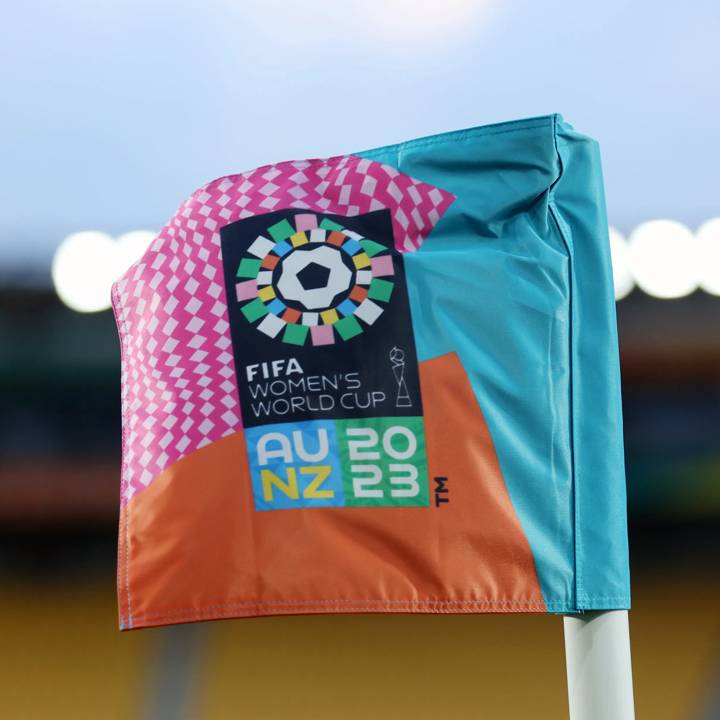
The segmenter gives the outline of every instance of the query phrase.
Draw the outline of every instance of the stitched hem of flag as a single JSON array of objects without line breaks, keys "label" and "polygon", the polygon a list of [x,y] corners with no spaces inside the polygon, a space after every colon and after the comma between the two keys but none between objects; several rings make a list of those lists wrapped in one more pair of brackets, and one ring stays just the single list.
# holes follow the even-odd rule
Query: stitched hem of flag
[{"label": "stitched hem of flag", "polygon": [[154,613],[144,613],[133,616],[127,625],[123,624],[121,630],[195,621],[264,616],[308,614],[375,613],[443,614],[522,613],[575,613],[592,610],[628,609],[630,603],[627,597],[587,599],[586,607],[581,609],[568,602],[553,602],[545,603],[534,600],[498,600],[492,601],[470,600],[432,600],[420,601],[416,600],[378,601],[363,600],[293,601],[241,601],[197,608],[192,608]]},{"label": "stitched hem of flag", "polygon": [[251,601],[225,604],[214,607],[196,608],[176,612],[140,614],[132,617],[130,627],[134,628],[206,620],[264,616],[308,614],[379,613],[452,614],[493,613],[517,613],[524,612],[547,613],[547,604],[536,601],[521,602],[447,601],[380,601],[376,602],[355,600],[346,601],[335,600],[325,602],[319,601],[297,602],[290,601],[264,602]]},{"label": "stitched hem of flag", "polygon": [[[132,610],[129,580],[129,540],[128,536],[129,510],[125,502],[128,479],[127,452],[128,443],[126,422],[122,421],[121,426],[121,471],[120,494],[120,530],[118,540],[118,557],[117,580],[118,603],[120,618],[121,628],[132,627]],[[112,304],[120,341],[121,367],[121,402],[124,413],[126,399],[127,367],[125,344],[128,337],[125,313],[115,284],[111,291]]]}]

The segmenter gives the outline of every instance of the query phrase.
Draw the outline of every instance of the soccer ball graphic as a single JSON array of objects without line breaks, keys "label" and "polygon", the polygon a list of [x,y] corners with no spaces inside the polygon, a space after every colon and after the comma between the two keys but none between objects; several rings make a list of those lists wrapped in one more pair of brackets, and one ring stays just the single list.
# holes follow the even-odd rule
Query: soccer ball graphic
[{"label": "soccer ball graphic", "polygon": [[276,287],[286,300],[299,303],[305,310],[312,311],[332,307],[337,296],[350,290],[353,279],[353,273],[343,261],[342,253],[338,248],[324,245],[307,250],[296,250],[288,255],[282,263]]},{"label": "soccer ball graphic", "polygon": [[391,299],[394,286],[395,267],[391,249],[387,245],[345,228],[333,219],[305,212],[275,221],[249,244],[235,272],[235,293],[242,315],[265,336],[291,345],[321,347],[349,340],[360,335],[380,318]]}]

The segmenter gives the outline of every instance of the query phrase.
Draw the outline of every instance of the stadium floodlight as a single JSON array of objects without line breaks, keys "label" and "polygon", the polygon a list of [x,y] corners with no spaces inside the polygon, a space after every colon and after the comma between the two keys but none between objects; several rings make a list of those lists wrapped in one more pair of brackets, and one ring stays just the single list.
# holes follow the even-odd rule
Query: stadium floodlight
[{"label": "stadium floodlight", "polygon": [[634,287],[635,283],[631,270],[630,263],[630,252],[626,241],[622,234],[614,228],[610,227],[609,232],[615,299],[619,300],[627,296]]},{"label": "stadium floodlight", "polygon": [[155,232],[147,230],[136,230],[124,234],[118,237],[116,241],[116,254],[115,263],[113,271],[113,281],[120,277],[133,264],[140,258],[150,245],[156,236]]},{"label": "stadium floodlight", "polygon": [[696,235],[698,246],[700,281],[700,285],[705,292],[720,296],[720,217],[708,220],[697,230]]},{"label": "stadium floodlight", "polygon": [[699,278],[697,244],[695,236],[689,228],[676,221],[662,219],[644,222],[634,230],[629,238],[630,262],[632,273],[638,286],[648,294],[657,298],[667,299],[684,297],[698,288]]},{"label": "stadium floodlight", "polygon": [[56,292],[64,304],[78,312],[89,313],[105,310],[110,307],[110,288],[112,281],[115,242],[111,236],[99,231],[84,231],[68,235],[59,246],[53,259],[51,273]]},{"label": "stadium floodlight", "polygon": [[115,239],[101,231],[90,230],[70,234],[59,244],[53,259],[51,273],[55,290],[63,303],[77,312],[90,313],[110,309],[112,283],[140,258],[155,236],[155,232],[144,230],[132,231]]}]

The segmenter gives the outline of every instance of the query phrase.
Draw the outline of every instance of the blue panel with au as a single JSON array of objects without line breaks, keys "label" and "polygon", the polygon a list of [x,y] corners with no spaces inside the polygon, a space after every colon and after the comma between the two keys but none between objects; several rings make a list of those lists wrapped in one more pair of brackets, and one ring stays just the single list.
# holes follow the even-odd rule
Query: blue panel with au
[{"label": "blue panel with au", "polygon": [[256,510],[268,510],[310,507],[344,506],[343,484],[334,422],[320,420],[259,426],[245,429],[255,505]]}]

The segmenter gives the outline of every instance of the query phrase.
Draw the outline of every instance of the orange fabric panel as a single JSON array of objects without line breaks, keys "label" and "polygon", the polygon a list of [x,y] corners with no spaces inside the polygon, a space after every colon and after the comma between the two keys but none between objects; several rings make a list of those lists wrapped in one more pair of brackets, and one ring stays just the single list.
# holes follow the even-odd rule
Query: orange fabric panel
[{"label": "orange fabric panel", "polygon": [[[195,620],[261,615],[333,612],[542,612],[546,611],[531,551],[506,490],[492,440],[458,356],[453,353],[420,363],[431,499],[431,507],[312,508],[258,512],[254,510],[244,435],[238,432],[190,454],[163,472],[147,489],[133,496],[121,517],[119,586],[121,625],[139,627]],[[447,477],[448,502],[435,505],[433,499],[436,476]]]}]

